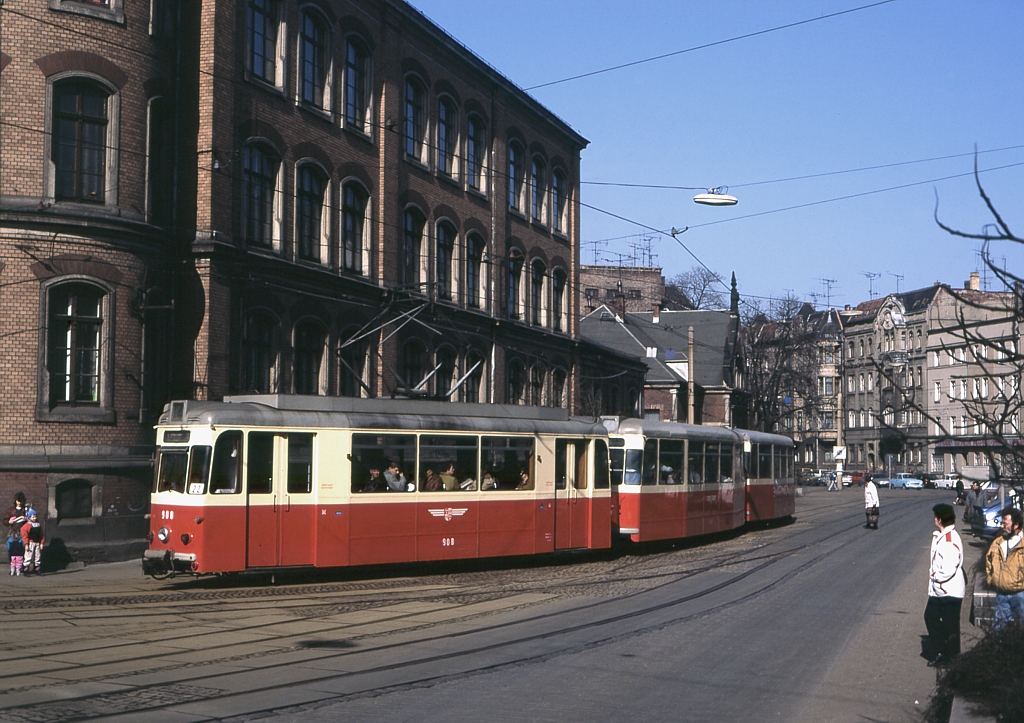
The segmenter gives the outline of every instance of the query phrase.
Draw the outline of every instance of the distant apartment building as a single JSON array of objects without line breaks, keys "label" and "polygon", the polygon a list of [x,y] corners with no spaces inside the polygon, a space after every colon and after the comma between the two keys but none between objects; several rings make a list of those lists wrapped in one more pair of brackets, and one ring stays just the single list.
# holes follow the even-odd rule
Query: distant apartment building
[{"label": "distant apartment building", "polygon": [[580,280],[584,313],[589,314],[603,304],[620,312],[650,312],[656,307],[669,310],[685,310],[693,307],[679,289],[667,284],[661,267],[594,265],[583,264],[580,268]]}]

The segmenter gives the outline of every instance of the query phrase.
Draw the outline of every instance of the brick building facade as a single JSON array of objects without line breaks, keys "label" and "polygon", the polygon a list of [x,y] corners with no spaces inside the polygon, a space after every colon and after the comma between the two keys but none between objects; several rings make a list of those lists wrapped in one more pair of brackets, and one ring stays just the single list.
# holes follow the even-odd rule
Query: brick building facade
[{"label": "brick building facade", "polygon": [[579,167],[586,139],[401,0],[220,0],[198,3],[163,0],[8,0],[0,10],[0,266],[5,344],[0,361],[8,370],[0,444],[0,496],[23,488],[67,536],[99,540],[114,534],[110,514],[137,515],[146,506],[154,413],[170,398],[214,399],[237,392],[418,397],[567,407],[570,412],[630,413],[601,391],[607,379],[642,378],[644,365],[579,339]]}]

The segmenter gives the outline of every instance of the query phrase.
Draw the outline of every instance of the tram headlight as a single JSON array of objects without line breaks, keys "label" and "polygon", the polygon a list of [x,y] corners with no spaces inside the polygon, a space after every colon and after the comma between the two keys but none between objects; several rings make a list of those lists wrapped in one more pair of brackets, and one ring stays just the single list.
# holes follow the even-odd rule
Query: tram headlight
[{"label": "tram headlight", "polygon": [[168,541],[170,534],[170,530],[166,527],[161,527],[157,532],[157,537],[161,542],[165,543]]}]

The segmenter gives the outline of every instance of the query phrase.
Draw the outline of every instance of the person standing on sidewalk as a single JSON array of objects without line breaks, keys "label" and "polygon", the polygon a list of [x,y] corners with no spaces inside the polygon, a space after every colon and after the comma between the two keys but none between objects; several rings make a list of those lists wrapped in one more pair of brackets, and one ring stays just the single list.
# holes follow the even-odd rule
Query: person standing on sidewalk
[{"label": "person standing on sidewalk", "polygon": [[867,521],[865,526],[869,529],[878,529],[879,507],[879,500],[877,488],[872,480],[870,475],[865,475],[865,510]]},{"label": "person standing on sidewalk", "polygon": [[996,590],[993,630],[1000,630],[1008,624],[1013,623],[1024,624],[1024,547],[1021,543],[1024,536],[1024,516],[1020,511],[1010,506],[1000,511],[1002,534],[994,540],[986,555],[986,575],[988,584]]},{"label": "person standing on sidewalk", "polygon": [[970,490],[967,494],[965,502],[965,508],[963,518],[964,522],[970,524],[976,516],[981,516],[984,503],[984,499],[979,482],[974,481]]},{"label": "person standing on sidewalk", "polygon": [[933,506],[935,530],[931,544],[928,600],[924,614],[924,618],[934,656],[928,662],[929,667],[946,664],[960,653],[960,617],[962,602],[967,587],[963,568],[963,545],[955,526],[956,516],[952,506],[943,503]]},{"label": "person standing on sidewalk", "polygon": [[41,552],[45,541],[42,526],[38,518],[38,513],[33,509],[28,509],[27,514],[27,522],[21,527],[21,536],[25,547],[24,570],[25,575],[32,574],[41,575]]}]

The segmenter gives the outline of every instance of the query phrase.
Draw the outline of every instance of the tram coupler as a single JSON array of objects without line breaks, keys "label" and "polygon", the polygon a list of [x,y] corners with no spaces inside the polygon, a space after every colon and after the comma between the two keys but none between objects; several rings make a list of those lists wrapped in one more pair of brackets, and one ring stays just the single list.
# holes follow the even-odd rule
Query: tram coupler
[{"label": "tram coupler", "polygon": [[143,558],[143,573],[152,577],[159,579],[171,577],[178,573],[194,574],[194,565],[196,558],[195,554],[177,553],[170,550],[145,550]]}]

